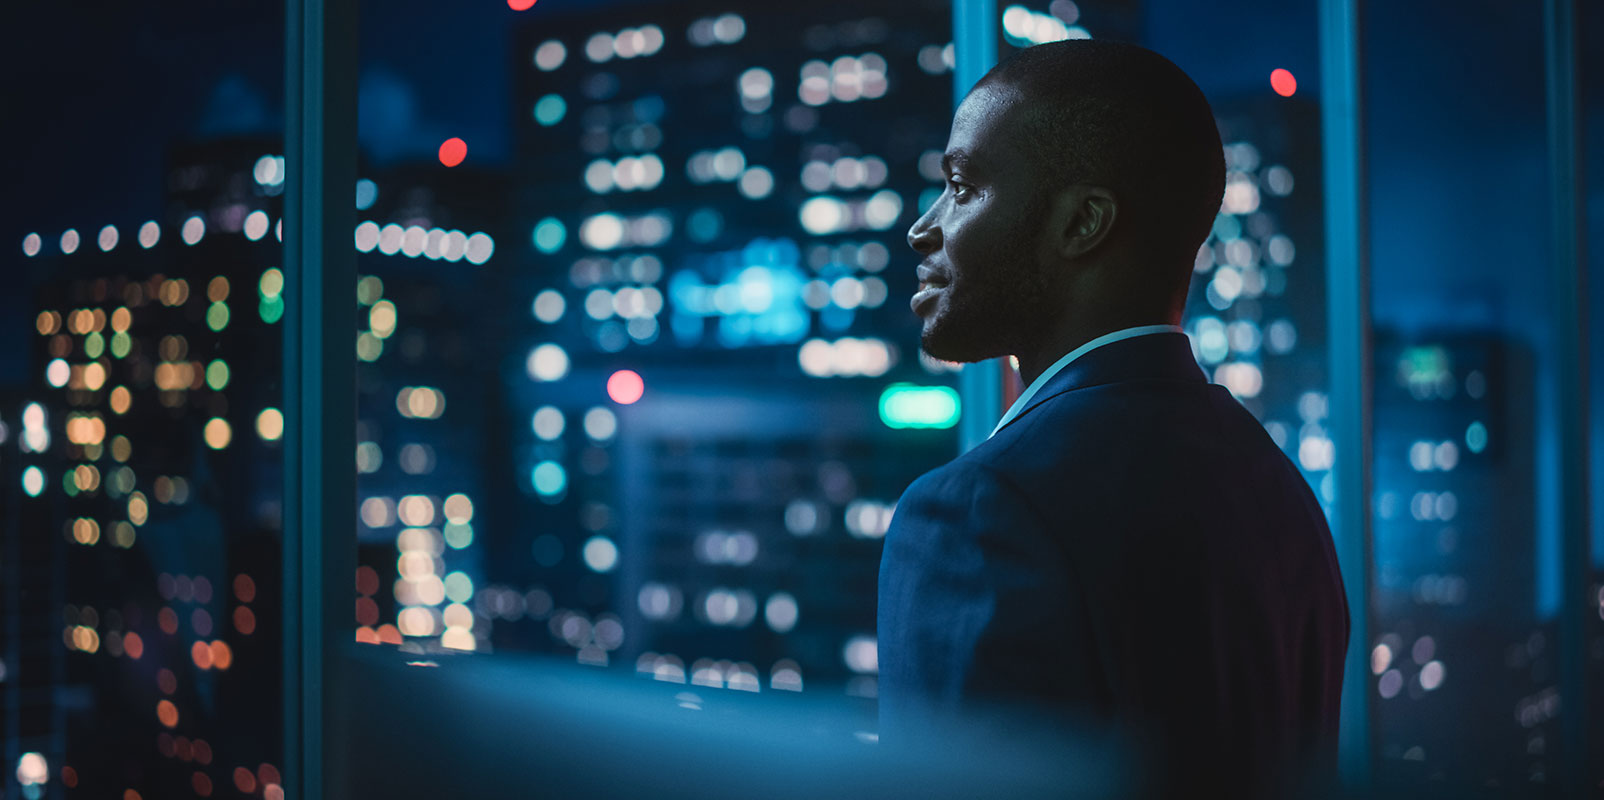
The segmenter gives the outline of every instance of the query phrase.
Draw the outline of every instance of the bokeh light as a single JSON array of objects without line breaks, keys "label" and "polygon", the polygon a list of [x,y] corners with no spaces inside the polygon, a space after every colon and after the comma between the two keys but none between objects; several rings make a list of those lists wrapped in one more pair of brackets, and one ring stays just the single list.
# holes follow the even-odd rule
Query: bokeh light
[{"label": "bokeh light", "polygon": [[441,163],[447,167],[456,167],[465,160],[467,153],[467,145],[461,138],[453,137],[443,142],[439,149],[438,156]]},{"label": "bokeh light", "polygon": [[630,405],[640,400],[644,393],[644,382],[639,374],[631,370],[619,370],[611,375],[607,382],[607,391],[610,398],[621,405]]},{"label": "bokeh light", "polygon": [[1279,95],[1290,98],[1296,92],[1297,84],[1296,80],[1290,71],[1280,68],[1273,70],[1270,77],[1272,89]]}]

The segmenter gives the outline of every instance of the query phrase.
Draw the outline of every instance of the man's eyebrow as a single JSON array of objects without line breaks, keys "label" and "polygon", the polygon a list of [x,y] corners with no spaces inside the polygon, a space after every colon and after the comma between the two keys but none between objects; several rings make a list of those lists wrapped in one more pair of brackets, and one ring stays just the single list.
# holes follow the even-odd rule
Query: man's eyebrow
[{"label": "man's eyebrow", "polygon": [[942,154],[941,165],[944,172],[951,176],[955,169],[967,171],[973,166],[967,151],[959,149]]}]

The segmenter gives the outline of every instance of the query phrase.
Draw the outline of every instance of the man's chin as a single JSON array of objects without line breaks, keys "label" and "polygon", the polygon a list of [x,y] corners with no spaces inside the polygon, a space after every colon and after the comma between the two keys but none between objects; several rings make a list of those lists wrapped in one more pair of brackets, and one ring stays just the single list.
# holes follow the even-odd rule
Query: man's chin
[{"label": "man's chin", "polygon": [[921,347],[926,354],[943,361],[959,363],[974,363],[1005,355],[1004,348],[996,342],[970,332],[950,330],[950,326],[938,323],[927,324],[921,334]]}]

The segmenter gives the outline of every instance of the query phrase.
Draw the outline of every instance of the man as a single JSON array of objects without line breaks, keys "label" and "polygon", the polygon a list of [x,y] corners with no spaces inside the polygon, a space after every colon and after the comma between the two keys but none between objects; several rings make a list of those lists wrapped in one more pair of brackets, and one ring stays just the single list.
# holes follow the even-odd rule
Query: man
[{"label": "man", "polygon": [[1102,41],[1068,41],[1024,49],[990,71],[957,108],[943,161],[948,186],[907,235],[921,257],[912,309],[923,319],[922,346],[936,358],[968,362],[1014,354],[1027,387],[987,441],[907,488],[887,534],[879,581],[880,692],[883,738],[916,737],[926,723],[1003,702],[1026,705],[1049,718],[1111,727],[1148,759],[1159,785],[1200,797],[1229,786],[1234,796],[1287,792],[1294,777],[1332,770],[1348,615],[1330,532],[1307,483],[1251,415],[1201,372],[1179,323],[1196,253],[1210,231],[1224,191],[1222,147],[1210,108],[1197,86],[1173,63],[1139,46]]}]

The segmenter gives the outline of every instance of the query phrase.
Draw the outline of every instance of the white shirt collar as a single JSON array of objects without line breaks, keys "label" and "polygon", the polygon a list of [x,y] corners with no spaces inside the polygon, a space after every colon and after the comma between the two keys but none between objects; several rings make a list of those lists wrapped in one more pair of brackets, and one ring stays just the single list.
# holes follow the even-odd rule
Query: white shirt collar
[{"label": "white shirt collar", "polygon": [[1031,383],[1005,413],[992,432],[991,437],[1022,413],[1030,401],[1049,380],[1078,358],[1099,347],[1139,336],[1162,333],[1184,333],[1184,329],[1175,325],[1149,325],[1128,328],[1112,332],[1095,338],[1076,348],[1056,361]]}]

